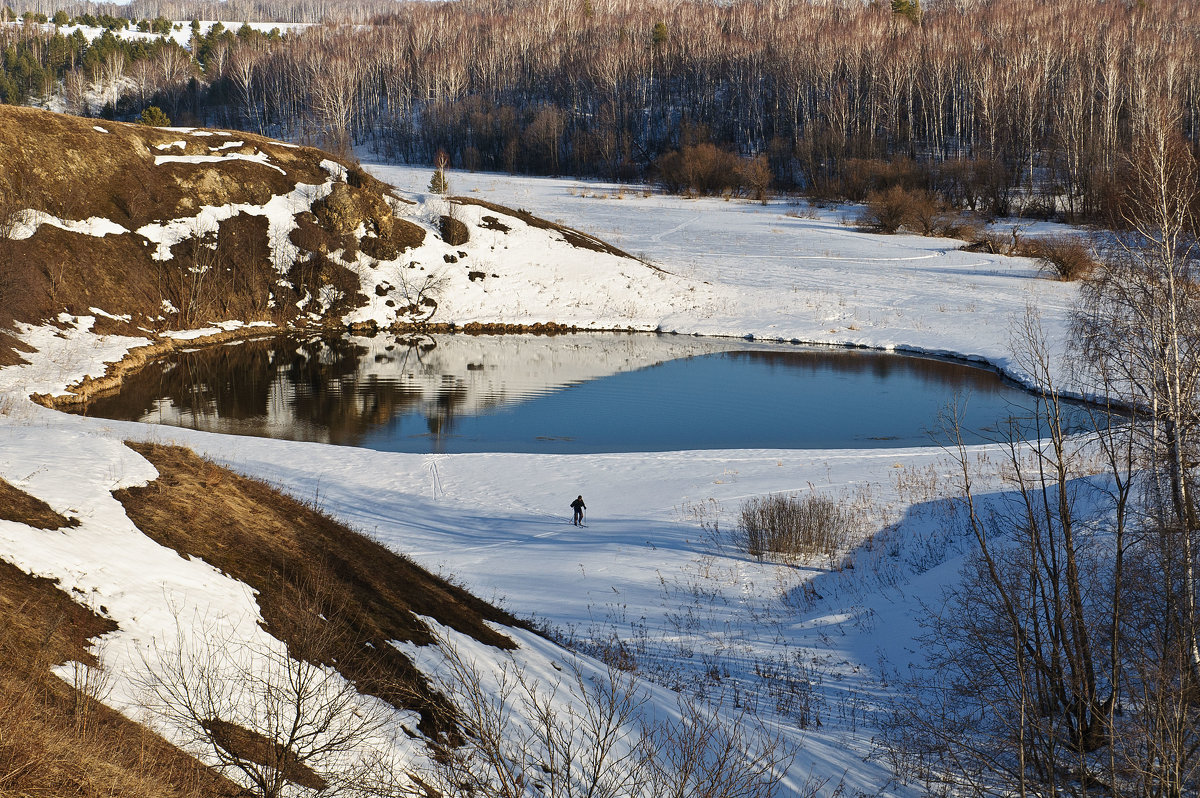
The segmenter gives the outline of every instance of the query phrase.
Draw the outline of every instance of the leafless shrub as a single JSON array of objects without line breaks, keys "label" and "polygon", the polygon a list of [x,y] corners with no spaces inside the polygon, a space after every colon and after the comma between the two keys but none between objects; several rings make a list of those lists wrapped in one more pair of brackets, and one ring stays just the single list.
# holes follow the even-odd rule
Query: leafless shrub
[{"label": "leafless shrub", "polygon": [[1064,281],[1071,281],[1085,278],[1097,268],[1097,261],[1087,243],[1078,237],[1067,235],[1034,238],[1022,237],[1020,226],[1013,226],[1008,233],[988,232],[972,235],[965,231],[955,236],[972,241],[964,249],[1001,255],[1036,259],[1043,270]]},{"label": "leafless shrub", "polygon": [[739,182],[746,192],[754,199],[764,205],[769,202],[772,179],[772,174],[768,160],[765,155],[761,154],[752,158],[742,159],[738,170]]},{"label": "leafless shrub", "polygon": [[[646,794],[656,796],[694,796],[698,798],[771,798],[782,793],[782,777],[794,757],[781,738],[752,717],[744,714],[730,719],[722,717],[697,702],[680,699],[678,711],[679,719],[660,723],[651,729],[643,741]],[[810,779],[793,794],[798,798],[812,798],[826,785],[824,781]]]},{"label": "leafless shrub", "polygon": [[465,746],[442,750],[434,759],[432,777],[437,791],[448,798],[475,796],[503,796],[507,798],[529,795],[531,786],[541,794],[556,796],[589,795],[605,798],[632,794],[638,783],[634,720],[646,701],[630,674],[611,668],[601,677],[591,679],[574,663],[560,684],[543,684],[511,660],[490,673],[443,640],[441,647],[447,656],[445,667],[439,669],[439,686],[460,709],[459,721],[467,740]]},{"label": "leafless shrub", "polygon": [[202,321],[214,308],[220,288],[218,284],[221,265],[217,242],[217,230],[205,230],[197,223],[186,238],[172,248],[172,259],[159,265],[156,278],[160,302],[165,309],[169,305],[177,315],[175,321],[182,328],[191,327]]},{"label": "leafless shrub", "polygon": [[[215,620],[207,618],[183,619],[177,611],[175,622],[178,643],[154,650],[139,678],[145,708],[153,724],[170,728],[182,748],[250,786],[250,794],[263,798],[280,798],[297,784],[330,796],[386,795],[392,769],[386,766],[386,729],[392,715],[382,703],[362,696],[353,685],[334,670],[290,655],[289,648],[275,641],[253,643],[232,639]],[[313,615],[307,633],[314,637],[348,633],[343,624]]]},{"label": "leafless shrub", "polygon": [[805,204],[788,210],[785,214],[788,218],[792,218],[812,220],[816,220],[820,218],[816,206],[809,204]]},{"label": "leafless shrub", "polygon": [[[437,753],[430,785],[447,798],[549,796],[555,797],[636,798],[643,796],[699,796],[703,798],[773,798],[793,755],[780,737],[746,714],[729,718],[701,704],[681,697],[675,718],[650,721],[647,697],[631,674],[612,668],[591,674],[582,661],[566,662],[561,680],[547,684],[510,659],[496,670],[486,669],[443,641],[442,648],[447,657],[440,686],[458,705],[467,745]],[[811,783],[800,795],[814,795],[822,783]]]},{"label": "leafless shrub", "polygon": [[1072,281],[1084,278],[1093,272],[1097,263],[1089,246],[1077,236],[1060,235],[1029,240],[1022,254],[1037,259],[1042,269],[1063,281]]},{"label": "leafless shrub", "polygon": [[858,222],[864,228],[878,232],[893,233],[903,227],[925,235],[935,235],[947,225],[947,215],[944,205],[931,193],[922,189],[911,189],[898,185],[883,190],[871,191],[867,196],[865,206],[859,215]]},{"label": "leafless shrub", "polygon": [[865,206],[858,217],[858,222],[863,228],[878,232],[891,233],[897,232],[907,219],[909,198],[906,190],[898,186],[882,191],[873,191],[867,195]]},{"label": "leafless shrub", "polygon": [[1021,229],[1019,225],[1014,225],[1006,235],[993,231],[985,231],[981,234],[974,236],[969,244],[963,248],[969,251],[984,252],[990,254],[996,254],[1010,256],[1029,256],[1026,242],[1021,236]]},{"label": "leafless shrub", "polygon": [[769,189],[772,178],[766,157],[742,158],[735,153],[705,142],[668,153],[655,162],[659,182],[665,190],[671,193],[697,195],[724,195],[728,198],[735,192],[746,191],[757,200],[765,203],[769,196]]},{"label": "leafless shrub", "polygon": [[865,201],[871,193],[885,192],[893,188],[899,188],[906,191],[918,188],[925,180],[922,167],[909,158],[902,157],[891,160],[864,158],[852,158],[848,159],[838,179],[835,194],[855,202]]},{"label": "leafless shrub", "polygon": [[978,231],[983,222],[979,217],[970,212],[962,213],[947,211],[939,215],[936,228],[932,235],[969,241],[975,240],[979,235]]},{"label": "leafless shrub", "polygon": [[854,522],[850,513],[832,498],[815,493],[801,498],[793,494],[774,494],[750,499],[742,505],[739,514],[738,536],[740,547],[749,554],[761,560],[773,555],[791,559],[820,555],[832,557],[844,547]]},{"label": "leafless shrub", "polygon": [[465,223],[455,217],[455,206],[450,204],[448,213],[439,217],[439,227],[442,238],[448,244],[452,246],[460,246],[468,242],[470,235],[469,229]]},{"label": "leafless shrub", "polygon": [[443,274],[436,272],[420,272],[417,276],[402,271],[397,289],[403,303],[397,310],[397,320],[419,325],[429,322],[437,312],[439,299],[449,280]]},{"label": "leafless shrub", "polygon": [[820,685],[822,678],[815,668],[797,654],[789,655],[785,653],[769,659],[755,661],[754,672],[761,682],[761,692],[771,699],[774,710],[780,715],[790,719],[801,729],[818,728],[822,725],[821,716],[824,702],[816,688]]}]

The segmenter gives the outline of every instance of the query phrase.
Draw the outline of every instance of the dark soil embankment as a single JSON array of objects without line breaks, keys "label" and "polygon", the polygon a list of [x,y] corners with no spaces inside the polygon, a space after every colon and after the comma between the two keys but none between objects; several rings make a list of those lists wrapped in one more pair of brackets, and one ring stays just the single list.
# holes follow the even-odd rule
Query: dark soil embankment
[{"label": "dark soil embankment", "polygon": [[152,539],[184,555],[197,557],[255,588],[267,631],[287,643],[292,656],[334,667],[364,692],[421,714],[420,730],[432,738],[457,739],[453,708],[445,697],[436,692],[408,658],[389,643],[395,640],[429,645],[435,637],[418,615],[426,616],[486,644],[507,649],[515,646],[510,639],[494,631],[487,622],[519,626],[518,620],[429,573],[389,549],[357,533],[310,506],[281,494],[270,486],[220,467],[183,448],[148,444],[130,444],[154,465],[160,476],[147,486],[116,493],[133,522]]},{"label": "dark soil embankment", "polygon": [[[107,798],[114,795],[144,798],[191,798],[200,795],[222,798],[241,794],[241,790],[148,730],[95,700],[105,690],[103,675],[80,667],[74,685],[51,673],[52,666],[73,662],[96,665],[90,646],[97,638],[117,628],[101,605],[89,610],[82,596],[72,597],[53,580],[33,576],[0,559],[0,693],[0,796],[76,796],[80,798]],[[76,522],[53,511],[44,502],[0,480],[0,518],[50,531],[74,526]]]}]

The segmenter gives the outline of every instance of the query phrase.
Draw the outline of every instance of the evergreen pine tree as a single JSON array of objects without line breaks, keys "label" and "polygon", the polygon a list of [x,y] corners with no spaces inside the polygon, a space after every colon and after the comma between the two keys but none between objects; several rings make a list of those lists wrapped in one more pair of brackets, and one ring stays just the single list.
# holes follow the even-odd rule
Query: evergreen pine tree
[{"label": "evergreen pine tree", "polygon": [[143,125],[157,127],[167,127],[171,125],[171,121],[162,109],[157,106],[151,105],[142,112],[139,123]]},{"label": "evergreen pine tree", "polygon": [[449,185],[445,170],[449,162],[449,156],[443,151],[439,150],[434,160],[436,169],[430,181],[429,186],[430,192],[443,195],[449,193]]},{"label": "evergreen pine tree", "polygon": [[920,4],[919,0],[891,0],[891,6],[893,13],[908,18],[913,24],[920,24],[921,14]]}]

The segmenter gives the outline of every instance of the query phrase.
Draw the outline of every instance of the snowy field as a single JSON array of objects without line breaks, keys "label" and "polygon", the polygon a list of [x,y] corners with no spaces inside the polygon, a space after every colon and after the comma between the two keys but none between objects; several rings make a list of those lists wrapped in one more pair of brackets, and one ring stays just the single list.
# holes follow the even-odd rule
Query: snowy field
[{"label": "snowy field", "polygon": [[[851,206],[824,208],[774,201],[769,204],[711,198],[687,200],[601,182],[531,178],[481,173],[449,172],[451,193],[491,201],[576,227],[693,283],[694,288],[662,309],[661,329],[706,335],[740,336],[948,354],[986,361],[1021,379],[1024,370],[1011,358],[1010,329],[1030,305],[1038,309],[1051,341],[1062,342],[1066,317],[1076,292],[1071,285],[1046,280],[1032,260],[961,251],[962,241],[902,235],[865,235],[851,227],[858,210]],[[414,194],[427,191],[430,169],[367,164],[369,172]],[[694,303],[697,292],[706,299]]]},{"label": "snowy field", "polygon": [[[104,603],[123,627],[104,641],[104,664],[120,668],[146,650],[173,595],[228,619],[236,634],[257,635],[252,596],[205,565],[150,551],[138,556],[152,567],[123,568],[132,534],[109,490],[151,478],[152,469],[119,443],[126,439],[178,442],[308,500],[487,599],[589,645],[624,645],[648,680],[720,702],[728,711],[755,710],[799,748],[785,784],[797,794],[805,784],[823,783],[821,795],[908,795],[912,788],[893,784],[876,739],[879,717],[896,675],[921,658],[914,637],[926,608],[955,577],[962,544],[939,497],[953,489],[952,466],[939,449],[828,451],[746,450],[554,456],[518,454],[412,455],[210,434],[58,414],[24,401],[31,391],[56,389],[101,367],[134,342],[97,339],[84,331],[30,331],[25,338],[39,350],[30,367],[0,370],[0,476],[83,522],[75,529],[32,534],[28,527],[0,521],[0,555]],[[629,276],[624,298],[637,325],[682,333],[854,345],[944,353],[986,361],[1021,379],[1025,373],[1011,355],[1010,328],[1032,306],[1038,310],[1053,349],[1061,349],[1074,288],[1040,277],[1032,261],[962,252],[953,240],[861,234],[842,222],[853,210],[650,195],[601,183],[451,173],[451,191],[523,209],[598,236],[665,271]],[[875,535],[874,544],[800,567],[759,563],[736,552],[713,526],[728,530],[743,499],[780,491],[829,494],[854,507],[859,542]],[[539,261],[514,237],[528,287],[487,301],[517,303],[531,320],[580,321],[596,284],[572,263]],[[370,165],[370,170],[435,209],[440,200],[423,196],[430,170]],[[473,317],[488,308],[474,295],[439,308],[451,318]],[[567,504],[580,493],[588,504],[587,527],[571,526]],[[111,702],[134,702],[118,680]],[[528,658],[553,657],[540,642]]]}]

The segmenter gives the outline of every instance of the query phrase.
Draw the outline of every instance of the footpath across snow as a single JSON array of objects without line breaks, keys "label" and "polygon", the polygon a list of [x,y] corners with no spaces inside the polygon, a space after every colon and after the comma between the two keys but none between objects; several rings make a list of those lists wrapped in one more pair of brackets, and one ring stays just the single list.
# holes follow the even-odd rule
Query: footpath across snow
[{"label": "footpath across snow", "polygon": [[[153,478],[152,470],[118,442],[129,439],[177,442],[310,501],[474,592],[595,651],[619,646],[656,689],[673,688],[720,703],[730,712],[755,711],[798,749],[785,785],[793,794],[820,783],[819,795],[909,795],[911,789],[894,784],[876,740],[893,675],[921,657],[915,638],[925,609],[955,577],[962,546],[939,498],[952,486],[952,466],[937,448],[839,451],[740,450],[555,456],[523,454],[417,455],[223,435],[58,414],[26,402],[28,393],[60,389],[136,343],[97,338],[82,318],[65,331],[29,330],[24,336],[38,351],[25,367],[0,370],[0,476],[84,523],[73,531],[46,533],[0,521],[0,556],[85,593],[121,625],[98,652],[106,667],[138,662],[175,592],[200,583],[213,611],[257,635],[251,595],[190,561],[130,574],[110,562],[131,532],[108,493]],[[663,331],[911,349],[985,360],[1020,378],[1009,344],[1011,324],[1035,306],[1054,348],[1062,350],[1074,289],[1041,277],[1031,261],[963,252],[951,240],[861,234],[841,222],[852,210],[648,196],[604,184],[455,173],[452,191],[523,209],[598,236],[664,270],[629,278],[630,316],[655,317]],[[742,500],[770,492],[829,494],[854,509],[857,540],[877,536],[872,548],[798,566],[757,562],[732,547],[726,534]],[[569,320],[570,309],[585,305],[591,285],[572,279],[572,264],[523,254],[522,279],[555,291],[520,298],[529,318]],[[375,175],[420,195],[429,170],[374,166]],[[587,527],[572,527],[568,503],[580,493],[588,504]],[[132,712],[132,690],[118,677],[113,700]],[[480,312],[447,298],[438,309],[450,316]],[[50,537],[61,550],[52,555],[37,542]]]}]

